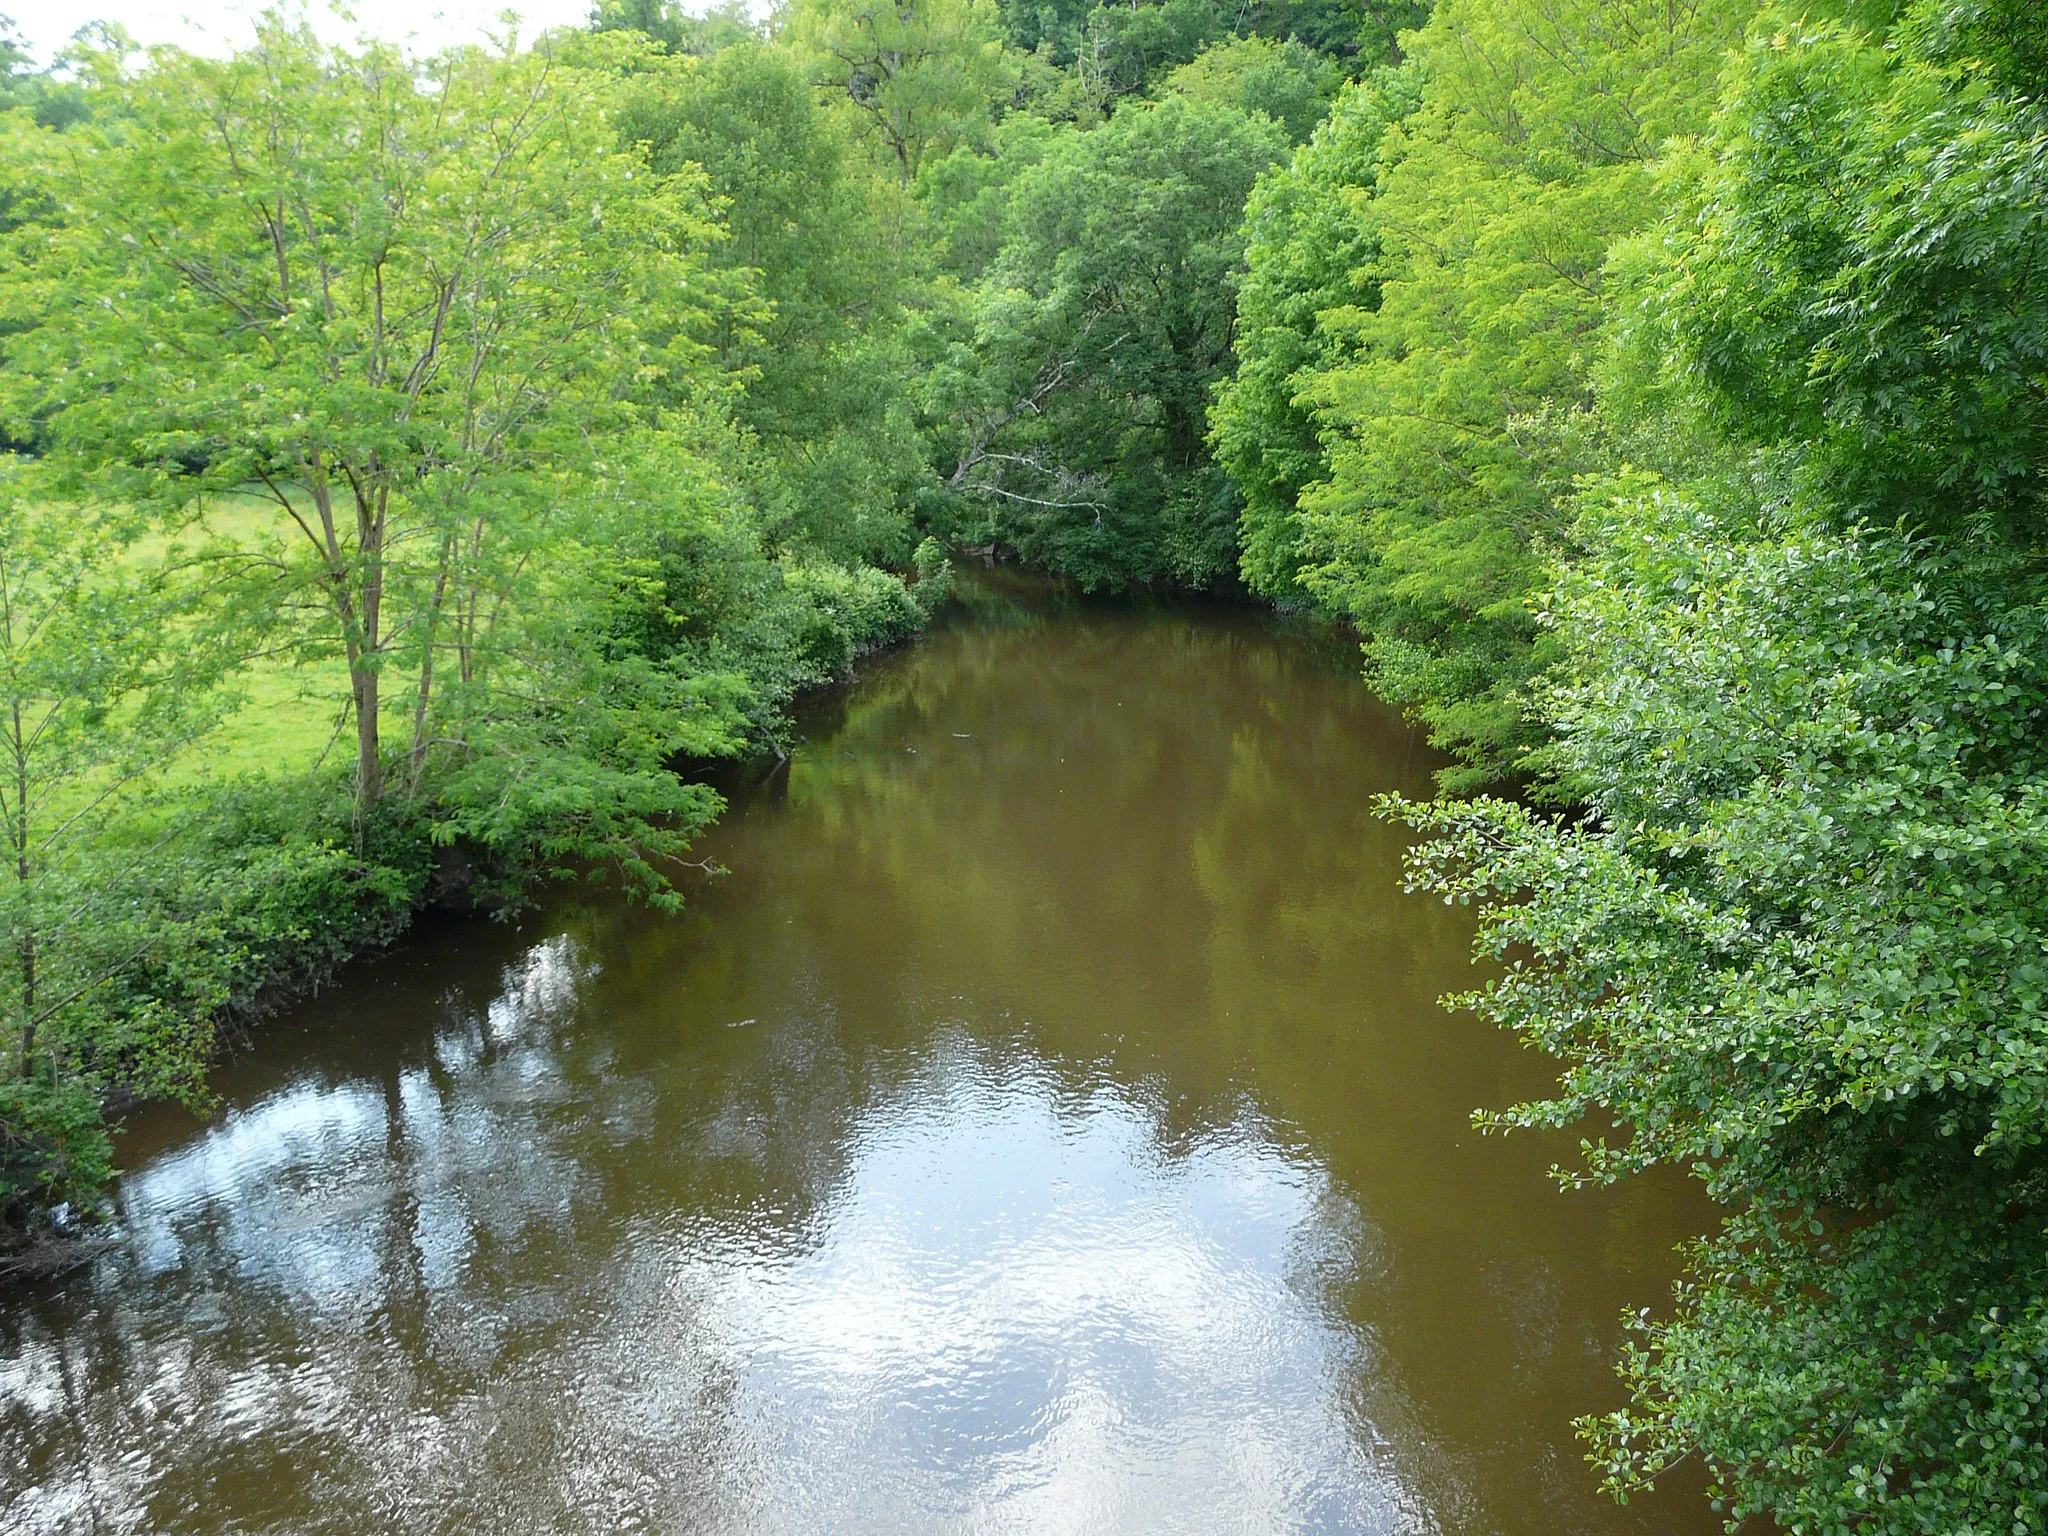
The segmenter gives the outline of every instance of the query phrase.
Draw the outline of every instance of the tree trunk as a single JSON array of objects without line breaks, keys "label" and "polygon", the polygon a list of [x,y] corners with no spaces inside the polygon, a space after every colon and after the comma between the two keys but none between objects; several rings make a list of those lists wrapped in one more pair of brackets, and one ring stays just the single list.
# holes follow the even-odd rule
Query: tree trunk
[{"label": "tree trunk", "polygon": [[383,793],[379,707],[379,667],[383,656],[380,625],[383,581],[383,541],[387,525],[388,493],[374,464],[361,478],[350,478],[357,508],[360,579],[360,648],[350,671],[358,735],[357,788],[359,823],[376,804]]},{"label": "tree trunk", "polygon": [[358,476],[344,469],[355,502],[357,530],[356,563],[360,574],[353,573],[338,536],[328,464],[318,449],[310,454],[306,483],[321,523],[319,543],[326,565],[325,584],[341,633],[348,666],[357,729],[356,830],[359,852],[365,818],[382,793],[378,682],[380,639],[378,631],[382,588],[383,505],[375,490]]},{"label": "tree trunk", "polygon": [[15,803],[15,855],[22,910],[19,917],[18,956],[21,972],[23,1026],[20,1049],[19,1076],[25,1080],[31,1075],[37,1032],[37,953],[29,845],[28,744],[23,728],[20,699],[12,700],[12,743],[16,766]]},{"label": "tree trunk", "polygon": [[440,563],[422,629],[422,657],[414,713],[407,794],[416,796],[423,775],[428,751],[427,728],[433,680],[438,621],[446,594],[454,552],[454,539],[452,535],[444,540]]},{"label": "tree trunk", "polygon": [[357,721],[357,797],[359,813],[366,813],[374,806],[382,792],[379,726],[378,678],[373,658],[366,654],[351,674],[352,692]]}]

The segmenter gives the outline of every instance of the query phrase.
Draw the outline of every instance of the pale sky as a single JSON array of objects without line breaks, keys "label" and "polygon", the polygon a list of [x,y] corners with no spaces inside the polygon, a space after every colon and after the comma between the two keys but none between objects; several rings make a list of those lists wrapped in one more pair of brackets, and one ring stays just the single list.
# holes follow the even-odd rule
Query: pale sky
[{"label": "pale sky", "polygon": [[[209,54],[227,53],[252,37],[252,18],[267,7],[266,0],[0,0],[0,14],[8,15],[40,62],[45,62],[80,27],[92,21],[116,21],[141,44],[170,43]],[[427,53],[453,42],[478,40],[486,29],[499,32],[499,15],[508,9],[518,12],[522,37],[563,24],[583,24],[591,8],[590,0],[353,0],[345,8],[354,20],[343,19],[322,0],[306,6],[321,36],[340,43],[365,35],[405,41]]]}]

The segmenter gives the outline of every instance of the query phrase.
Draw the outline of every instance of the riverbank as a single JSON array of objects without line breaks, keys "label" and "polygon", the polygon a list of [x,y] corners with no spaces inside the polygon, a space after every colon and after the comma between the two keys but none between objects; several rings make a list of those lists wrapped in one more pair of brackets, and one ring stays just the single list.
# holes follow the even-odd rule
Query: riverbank
[{"label": "riverbank", "polygon": [[[762,563],[780,589],[766,639],[746,637],[751,615],[670,656],[682,709],[719,717],[716,729],[665,722],[653,697],[622,721],[636,740],[624,756],[617,740],[502,741],[495,750],[516,754],[475,781],[460,765],[422,779],[419,761],[389,763],[388,781],[407,787],[363,808],[359,772],[324,763],[247,771],[248,711],[226,712],[218,776],[209,770],[208,736],[191,737],[163,770],[132,772],[102,823],[73,838],[37,885],[11,892],[16,957],[34,956],[29,977],[58,1002],[41,1010],[27,990],[15,1072],[0,1081],[0,1278],[19,1260],[47,1267],[88,1242],[113,1168],[108,1114],[158,1098],[202,1109],[209,1103],[208,1070],[221,1048],[263,1017],[315,992],[352,961],[387,946],[429,906],[513,911],[550,880],[610,878],[658,905],[673,905],[671,877],[689,842],[715,821],[723,799],[683,771],[682,748],[731,757],[777,745],[793,698],[848,674],[857,660],[916,634],[951,591],[950,566],[920,550],[918,579]],[[30,915],[61,903],[74,905],[69,925]],[[91,781],[71,797],[100,793]]]}]

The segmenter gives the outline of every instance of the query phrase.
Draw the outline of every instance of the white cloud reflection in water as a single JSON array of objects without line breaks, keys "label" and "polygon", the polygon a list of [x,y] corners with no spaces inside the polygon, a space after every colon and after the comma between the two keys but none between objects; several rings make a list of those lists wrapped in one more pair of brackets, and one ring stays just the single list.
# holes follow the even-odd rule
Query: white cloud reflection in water
[{"label": "white cloud reflection in water", "polygon": [[[36,1483],[0,1487],[0,1530],[888,1532],[1410,1532],[1436,1529],[1358,1405],[1373,1364],[1328,1289],[1369,1261],[1370,1230],[1319,1166],[1284,1148],[1256,1114],[1176,1135],[1127,1087],[1059,1080],[1017,1039],[994,1045],[942,1023],[851,1118],[815,1192],[676,1207],[609,1187],[580,1163],[580,1138],[614,1137],[659,1163],[766,1157],[812,1134],[801,1122],[735,1133],[765,1102],[747,1080],[695,1104],[680,1145],[646,1134],[659,1077],[564,1067],[584,965],[559,937],[528,951],[486,1010],[464,1009],[435,1035],[432,1058],[377,1082],[302,1077],[134,1173],[122,1189],[127,1242],[88,1327],[43,1335],[0,1368],[0,1404],[37,1445]],[[763,1020],[756,1074],[817,1049],[817,1022]],[[1402,1433],[1401,1463],[1416,1471],[1414,1434]]]},{"label": "white cloud reflection in water", "polygon": [[697,1229],[676,1234],[665,1289],[680,1327],[621,1345],[701,1358],[726,1383],[725,1444],[714,1458],[738,1474],[727,1513],[735,1530],[1389,1531],[1427,1528],[1347,1406],[1361,1346],[1318,1295],[1329,1271],[1346,1269],[1361,1228],[1319,1171],[1282,1153],[1252,1118],[1164,1150],[1153,1114],[1106,1086],[1078,1100],[1024,1063],[998,1060],[957,1036],[943,1040],[896,1098],[862,1117],[842,1180],[801,1241],[763,1252],[743,1233]]}]

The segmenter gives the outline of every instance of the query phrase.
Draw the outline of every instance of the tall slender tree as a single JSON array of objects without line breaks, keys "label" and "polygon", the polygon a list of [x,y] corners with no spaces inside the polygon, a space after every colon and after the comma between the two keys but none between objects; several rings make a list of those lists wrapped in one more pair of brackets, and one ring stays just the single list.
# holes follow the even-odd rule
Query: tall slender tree
[{"label": "tall slender tree", "polygon": [[597,67],[647,44],[624,32],[516,53],[462,49],[421,65],[380,45],[352,55],[271,19],[253,49],[222,62],[161,53],[139,72],[98,58],[104,117],[60,135],[16,123],[7,147],[16,169],[45,190],[49,211],[11,236],[6,395],[13,419],[110,493],[204,518],[225,491],[252,493],[270,513],[253,534],[240,522],[215,552],[259,587],[262,602],[294,620],[288,644],[341,666],[354,725],[358,812],[366,817],[388,791],[387,709],[410,722],[402,773],[415,786],[436,741],[435,702],[446,683],[475,684],[540,573],[544,527],[608,433],[645,416],[636,402],[650,378],[688,379],[714,277],[700,255],[717,230],[689,177],[654,177],[609,125],[617,70]]}]

